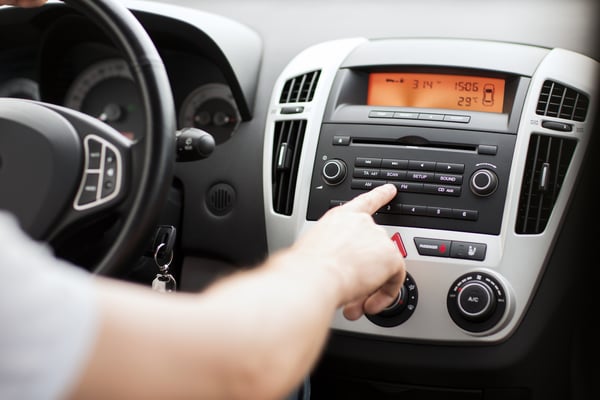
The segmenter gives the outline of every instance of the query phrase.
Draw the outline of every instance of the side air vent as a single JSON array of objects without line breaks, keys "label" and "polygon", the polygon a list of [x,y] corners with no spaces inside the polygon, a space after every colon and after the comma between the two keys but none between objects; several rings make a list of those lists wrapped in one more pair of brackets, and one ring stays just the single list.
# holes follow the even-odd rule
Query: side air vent
[{"label": "side air vent", "polygon": [[308,102],[312,101],[320,74],[320,70],[316,70],[305,74],[294,77],[286,81],[280,99],[280,103]]},{"label": "side air vent", "polygon": [[273,155],[272,176],[273,205],[275,212],[286,215],[291,215],[293,210],[293,203],[301,151],[306,125],[306,120],[289,120],[275,122],[275,129]]},{"label": "side air vent", "polygon": [[536,112],[539,115],[561,118],[580,122],[585,120],[589,103],[588,97],[577,91],[555,82],[547,80],[543,84],[538,102]]},{"label": "side air vent", "polygon": [[540,135],[532,135],[529,145],[519,204],[516,228],[516,232],[520,234],[537,234],[543,232],[549,219],[563,182],[576,146],[576,140]]}]

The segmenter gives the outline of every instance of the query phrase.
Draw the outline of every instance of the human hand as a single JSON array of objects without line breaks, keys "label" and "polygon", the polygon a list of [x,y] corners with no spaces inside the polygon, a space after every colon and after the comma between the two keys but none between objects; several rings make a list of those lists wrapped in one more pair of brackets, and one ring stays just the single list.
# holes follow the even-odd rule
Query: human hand
[{"label": "human hand", "polygon": [[358,196],[350,202],[330,210],[324,215],[308,234],[299,239],[294,246],[300,253],[319,260],[319,265],[325,265],[335,272],[342,293],[340,305],[344,305],[344,316],[350,320],[356,320],[365,313],[376,314],[392,303],[398,294],[406,276],[404,259],[384,228],[374,223],[372,216],[377,210],[392,200],[396,193],[395,186],[388,184]]},{"label": "human hand", "polygon": [[3,5],[9,5],[26,8],[37,7],[42,5],[46,3],[48,1],[46,0],[0,0],[0,6]]}]

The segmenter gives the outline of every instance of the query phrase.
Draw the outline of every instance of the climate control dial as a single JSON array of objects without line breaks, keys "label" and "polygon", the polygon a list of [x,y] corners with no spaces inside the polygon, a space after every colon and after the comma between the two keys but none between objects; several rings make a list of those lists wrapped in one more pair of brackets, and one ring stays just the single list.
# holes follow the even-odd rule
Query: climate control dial
[{"label": "climate control dial", "polygon": [[491,329],[498,324],[505,312],[507,300],[505,290],[497,279],[488,274],[480,272],[474,272],[462,276],[455,281],[449,291],[447,297],[447,306],[450,316],[457,325],[466,330],[472,332],[483,332]]},{"label": "climate control dial", "polygon": [[416,284],[411,275],[407,273],[404,284],[394,302],[378,314],[367,314],[366,316],[369,320],[377,325],[385,327],[395,327],[405,322],[413,313],[416,308],[418,300],[418,292]]}]

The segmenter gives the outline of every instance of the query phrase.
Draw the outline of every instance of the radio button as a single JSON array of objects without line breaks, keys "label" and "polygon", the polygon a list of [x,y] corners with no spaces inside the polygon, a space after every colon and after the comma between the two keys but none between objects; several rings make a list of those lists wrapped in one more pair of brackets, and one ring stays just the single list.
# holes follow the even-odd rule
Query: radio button
[{"label": "radio button", "polygon": [[385,181],[371,180],[357,179],[353,179],[351,183],[351,187],[352,189],[363,190],[370,190],[377,187],[384,185],[386,183]]},{"label": "radio button", "polygon": [[393,118],[394,116],[394,112],[392,111],[382,111],[374,110],[369,112],[369,118]]},{"label": "radio button", "polygon": [[377,209],[377,213],[390,214],[400,214],[401,208],[401,204],[399,203],[388,203],[388,204],[382,207],[378,210]]},{"label": "radio button", "polygon": [[434,180],[434,175],[435,174],[431,173],[416,171],[408,171],[406,174],[406,179],[412,181],[429,182],[433,182]]},{"label": "radio button", "polygon": [[429,216],[445,218],[451,218],[452,216],[452,209],[448,208],[436,207],[428,206],[427,209],[427,215]]},{"label": "radio button", "polygon": [[413,170],[422,171],[434,171],[436,167],[436,162],[430,161],[423,161],[409,160],[408,165],[409,169]]},{"label": "radio button", "polygon": [[431,194],[445,195],[452,196],[460,196],[461,192],[461,186],[454,186],[434,184],[424,184],[423,188],[423,192]]},{"label": "radio button", "polygon": [[406,171],[396,170],[381,170],[379,175],[383,178],[391,180],[402,180],[406,179],[406,175],[407,173]]},{"label": "radio button", "polygon": [[355,166],[358,167],[375,168],[379,168],[381,165],[382,159],[380,158],[357,157],[355,160]]},{"label": "radio button", "polygon": [[398,119],[419,119],[419,113],[405,112],[395,112],[393,116],[393,118]]},{"label": "radio button", "polygon": [[340,200],[330,200],[329,207],[330,208],[334,208],[338,206],[340,206],[346,203],[348,201]]},{"label": "radio button", "polygon": [[489,155],[496,155],[499,148],[495,145],[485,145],[481,144],[479,145],[478,146],[478,154]]},{"label": "radio button", "polygon": [[408,160],[388,159],[383,159],[381,165],[382,168],[393,169],[407,169],[408,167]]},{"label": "radio button", "polygon": [[463,180],[463,176],[461,175],[446,174],[436,173],[434,176],[434,181],[437,182],[444,184],[457,185],[461,185]]},{"label": "radio button", "polygon": [[398,192],[408,192],[419,193],[423,192],[423,184],[421,183],[407,182],[389,182],[392,183],[396,186]]},{"label": "radio button", "polygon": [[356,178],[376,178],[380,177],[381,173],[382,172],[378,169],[358,168],[356,168],[353,173],[353,177]]},{"label": "radio button", "polygon": [[449,122],[464,123],[466,123],[470,122],[470,116],[458,115],[445,115],[444,117],[444,121]]},{"label": "radio button", "polygon": [[421,120],[436,121],[440,121],[444,120],[444,115],[442,114],[421,113],[420,113],[418,119]]},{"label": "radio button", "polygon": [[409,215],[414,215],[423,216],[427,215],[427,207],[425,206],[411,205],[402,205],[401,210],[402,214]]},{"label": "radio button", "polygon": [[345,136],[337,135],[333,137],[332,144],[335,146],[348,146],[350,143],[350,136]]},{"label": "radio button", "polygon": [[454,174],[461,174],[464,172],[464,168],[465,168],[464,164],[448,163],[437,162],[435,172]]},{"label": "radio button", "polygon": [[453,215],[453,218],[458,219],[467,220],[471,220],[473,221],[478,219],[478,211],[474,210],[454,209],[452,211]]}]

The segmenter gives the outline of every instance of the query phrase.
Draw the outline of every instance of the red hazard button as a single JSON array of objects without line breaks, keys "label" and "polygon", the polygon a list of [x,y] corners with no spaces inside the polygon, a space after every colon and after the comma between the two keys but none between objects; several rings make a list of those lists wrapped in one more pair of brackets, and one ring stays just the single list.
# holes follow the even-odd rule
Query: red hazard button
[{"label": "red hazard button", "polygon": [[407,257],[407,253],[401,237],[399,233],[397,232],[392,236],[391,240],[395,242],[399,250],[403,257]]}]

